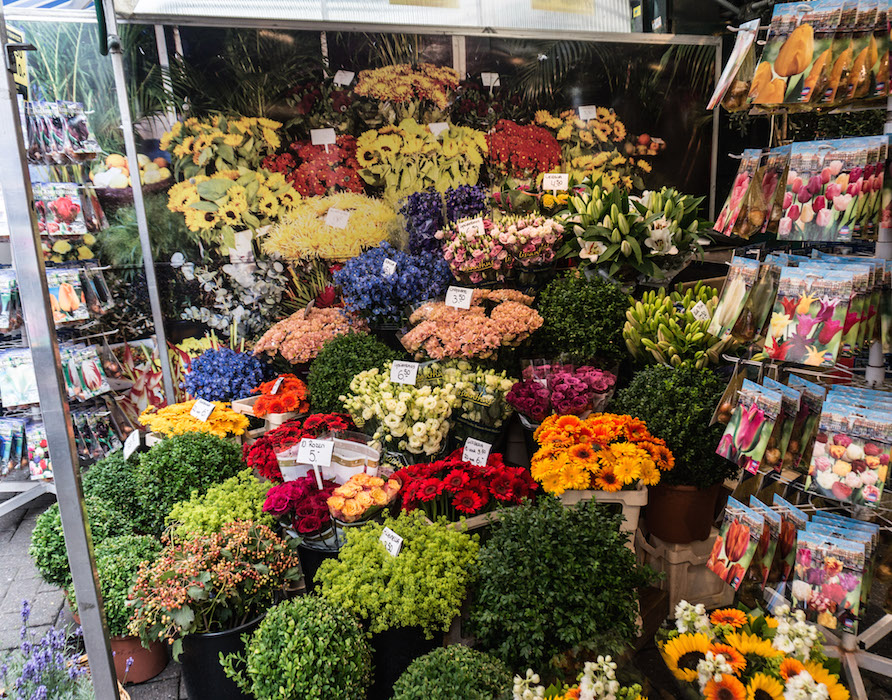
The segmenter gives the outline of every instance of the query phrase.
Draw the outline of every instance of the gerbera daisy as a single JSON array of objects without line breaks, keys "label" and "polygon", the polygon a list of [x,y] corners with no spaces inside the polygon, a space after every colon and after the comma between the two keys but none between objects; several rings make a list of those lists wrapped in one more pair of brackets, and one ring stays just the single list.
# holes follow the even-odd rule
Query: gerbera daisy
[{"label": "gerbera daisy", "polygon": [[655,463],[651,460],[646,460],[641,464],[640,475],[641,481],[646,485],[654,485],[660,482],[660,473]]},{"label": "gerbera daisy", "polygon": [[743,627],[748,621],[747,615],[741,610],[730,608],[713,611],[710,617],[710,621],[715,625],[728,625],[735,629]]},{"label": "gerbera daisy", "polygon": [[746,700],[746,688],[737,678],[731,675],[723,675],[718,683],[714,678],[709,680],[704,689],[703,693],[705,700]]},{"label": "gerbera daisy", "polygon": [[466,489],[456,494],[453,500],[453,506],[460,512],[466,514],[476,514],[485,504],[485,500],[482,494],[469,489]]},{"label": "gerbera daisy", "polygon": [[764,639],[757,635],[744,632],[734,632],[727,635],[725,641],[745,656],[754,655],[766,658],[774,658],[785,655],[783,653],[773,648],[770,640]]},{"label": "gerbera daisy", "polygon": [[453,493],[456,493],[462,489],[470,480],[469,474],[463,470],[455,469],[449,472],[443,480],[444,489]]},{"label": "gerbera daisy", "polygon": [[630,484],[638,479],[641,473],[639,461],[632,457],[623,456],[618,458],[613,466],[614,472],[623,484]]},{"label": "gerbera daisy", "polygon": [[668,668],[679,681],[692,682],[698,679],[697,666],[701,660],[705,659],[710,646],[708,637],[700,633],[695,634],[683,634],[665,643],[661,648],[661,653]]},{"label": "gerbera daisy", "polygon": [[573,445],[568,451],[568,455],[570,459],[576,462],[582,463],[582,466],[589,467],[594,461],[595,457],[595,453],[590,444],[584,443]]},{"label": "gerbera daisy", "polygon": [[443,487],[443,483],[435,479],[427,479],[422,482],[418,488],[417,493],[419,500],[426,502],[432,501],[435,498],[442,492]]},{"label": "gerbera daisy", "polygon": [[763,673],[756,673],[746,687],[746,700],[783,700],[784,696],[784,686],[777,679]]},{"label": "gerbera daisy", "polygon": [[827,688],[829,694],[830,700],[849,700],[850,696],[849,692],[839,681],[838,677],[826,669],[820,662],[814,661],[807,661],[804,666],[805,670],[810,674],[816,683],[824,684]]},{"label": "gerbera daisy", "polygon": [[582,490],[586,489],[590,486],[591,478],[591,474],[581,464],[568,460],[564,464],[562,471],[563,484],[565,490]]},{"label": "gerbera daisy", "polygon": [[740,652],[726,644],[718,643],[713,643],[709,649],[715,654],[721,654],[733,670],[735,674],[739,676],[746,667],[746,659]]},{"label": "gerbera daisy", "polygon": [[800,661],[792,657],[788,657],[782,661],[779,670],[780,675],[785,681],[794,676],[799,674],[805,668]]},{"label": "gerbera daisy", "polygon": [[593,481],[596,488],[608,492],[614,492],[622,489],[622,483],[612,468],[608,466],[604,466],[595,476]]}]

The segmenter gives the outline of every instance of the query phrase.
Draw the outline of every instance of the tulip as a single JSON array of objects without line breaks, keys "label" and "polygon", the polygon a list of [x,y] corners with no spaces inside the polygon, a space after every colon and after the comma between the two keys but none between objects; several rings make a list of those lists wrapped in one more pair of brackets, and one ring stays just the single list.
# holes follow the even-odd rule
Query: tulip
[{"label": "tulip", "polygon": [[835,176],[839,175],[841,171],[844,164],[841,160],[833,160],[828,167],[832,175]]},{"label": "tulip", "polygon": [[799,191],[797,197],[798,202],[802,203],[806,203],[811,199],[812,195],[809,191],[807,187],[802,187]]},{"label": "tulip", "polygon": [[802,187],[803,183],[802,179],[798,177],[790,179],[790,189],[794,194],[798,194],[798,193]]},{"label": "tulip", "polygon": [[790,235],[792,230],[792,219],[789,217],[784,217],[779,221],[778,236],[781,237],[786,237]]},{"label": "tulip", "polygon": [[739,452],[746,452],[752,449],[758,441],[761,429],[765,422],[765,414],[755,401],[750,408],[742,412],[739,425],[734,440]]},{"label": "tulip", "polygon": [[821,182],[826,185],[830,180],[832,176],[832,172],[829,167],[825,167],[821,172]]},{"label": "tulip", "polygon": [[853,196],[857,196],[861,193],[863,181],[858,179],[857,181],[850,183],[847,189],[847,194]]},{"label": "tulip", "polygon": [[812,204],[812,208],[816,213],[822,211],[826,206],[826,198],[822,195],[818,195],[814,200]]},{"label": "tulip", "polygon": [[800,208],[798,205],[794,204],[787,213],[787,216],[793,221],[798,220],[800,215]]},{"label": "tulip", "polygon": [[833,198],[833,205],[835,210],[842,212],[846,211],[853,198],[852,194],[842,194]]},{"label": "tulip", "polygon": [[786,558],[792,550],[796,539],[797,529],[796,525],[793,521],[786,518],[782,518],[781,532],[778,541],[778,547],[780,551],[781,558]]},{"label": "tulip", "polygon": [[793,200],[793,193],[788,191],[784,195],[782,207],[785,210],[789,209],[792,204]]},{"label": "tulip", "polygon": [[849,183],[849,173],[841,173],[836,179],[836,183],[843,188],[847,187]]},{"label": "tulip", "polygon": [[799,220],[806,224],[811,222],[815,218],[815,213],[810,203],[805,203],[802,208],[802,211],[800,215]]},{"label": "tulip", "polygon": [[857,167],[853,168],[849,175],[849,179],[851,183],[851,181],[861,179],[864,175],[864,169],[858,165]]},{"label": "tulip", "polygon": [[821,209],[817,214],[816,219],[816,223],[818,227],[824,228],[828,227],[833,221],[833,215],[831,209]]},{"label": "tulip", "polygon": [[746,552],[749,545],[750,533],[748,526],[738,520],[733,520],[726,535],[725,542],[725,552],[729,562],[735,562],[741,559]]},{"label": "tulip", "polygon": [[832,201],[838,195],[842,194],[842,188],[839,184],[835,183],[830,183],[827,187],[825,191],[825,197],[828,201]]},{"label": "tulip", "polygon": [[807,188],[811,195],[815,195],[819,193],[822,189],[824,183],[822,181],[820,175],[813,175],[809,180]]}]

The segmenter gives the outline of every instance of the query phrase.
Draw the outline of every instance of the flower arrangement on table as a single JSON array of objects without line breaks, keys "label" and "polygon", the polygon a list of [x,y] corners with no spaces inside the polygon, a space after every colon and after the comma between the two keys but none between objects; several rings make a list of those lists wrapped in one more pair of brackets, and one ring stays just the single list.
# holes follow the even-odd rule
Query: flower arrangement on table
[{"label": "flower arrangement on table", "polygon": [[587,365],[575,367],[571,364],[530,364],[522,370],[522,380],[514,384],[506,397],[507,402],[532,423],[539,423],[552,413],[559,415],[579,415],[588,411],[601,412],[611,397],[616,383],[616,376],[610,372]]},{"label": "flower arrangement on table", "polygon": [[630,416],[605,413],[597,413],[584,420],[572,415],[548,416],[533,435],[540,447],[531,460],[531,474],[549,494],[559,495],[568,490],[598,490],[613,492],[626,488],[634,488],[639,484],[651,485],[659,483],[662,471],[670,471],[674,466],[674,458],[664,441],[651,435],[644,422]]},{"label": "flower arrangement on table", "polygon": [[428,63],[419,63],[414,65],[401,64],[360,71],[354,91],[358,95],[385,102],[402,103],[418,100],[433,102],[440,110],[445,110],[449,102],[450,91],[457,89],[459,82],[459,75],[454,69],[444,66],[438,66]]},{"label": "flower arrangement on table", "polygon": [[371,437],[376,448],[392,452],[407,452],[413,455],[438,455],[443,448],[450,428],[450,418],[453,410],[459,402],[452,385],[447,383],[437,386],[426,385],[421,387],[394,383],[390,380],[391,362],[387,362],[382,368],[375,368],[358,373],[350,383],[350,392],[341,399],[344,406],[357,426]]},{"label": "flower arrangement on table", "polygon": [[522,273],[536,267],[549,264],[555,260],[557,248],[561,245],[565,227],[556,220],[539,215],[535,216],[507,217],[500,220],[500,227],[506,230],[508,242],[508,249],[514,261],[514,268]]},{"label": "flower arrangement on table", "polygon": [[290,144],[289,149],[294,152],[268,156],[263,160],[262,167],[272,172],[282,173],[288,182],[304,197],[321,196],[338,192],[362,193],[364,188],[362,180],[358,175],[359,165],[356,159],[356,138],[349,135],[338,135],[335,143],[327,146],[314,145],[308,140],[298,140]]},{"label": "flower arrangement on table", "polygon": [[552,171],[561,164],[561,151],[559,143],[549,131],[537,125],[520,125],[510,120],[500,119],[487,135],[489,150],[488,164],[491,172],[501,174],[503,178],[514,178],[527,179],[534,178],[540,173]]},{"label": "flower arrangement on table", "polygon": [[[262,242],[263,251],[268,254],[278,254],[287,260],[299,260],[303,258],[322,258],[328,260],[347,260],[384,241],[399,238],[399,221],[394,209],[383,201],[355,193],[339,193],[323,197],[311,197],[301,200],[275,225],[269,229]],[[340,210],[350,213],[344,228],[337,226],[327,219],[331,210]]]},{"label": "flower arrangement on table", "polygon": [[257,471],[261,477],[273,482],[282,483],[283,477],[275,454],[297,445],[303,437],[315,438],[329,431],[339,431],[350,430],[354,427],[349,415],[334,413],[331,414],[313,414],[302,420],[291,420],[266,433],[251,444],[243,446],[243,457],[248,466]]},{"label": "flower arrangement on table", "polygon": [[410,316],[409,321],[414,327],[401,338],[401,342],[408,351],[420,359],[426,356],[433,359],[455,358],[474,359],[486,359],[495,356],[501,347],[517,347],[543,324],[542,317],[531,306],[533,298],[514,290],[504,289],[498,290],[474,289],[470,308],[466,310],[447,306],[441,301],[430,301],[415,310]]},{"label": "flower arrangement on table", "polygon": [[[789,605],[777,606],[772,616],[744,612],[738,609],[724,609],[708,614],[703,605],[693,605],[683,600],[675,608],[676,629],[668,632],[658,646],[666,664],[676,679],[689,684],[703,697],[708,699],[729,698],[743,700],[747,698],[764,698],[772,700],[849,700],[849,692],[841,683],[822,647],[823,637],[816,627],[806,622],[804,611],[797,610],[791,615]],[[833,662],[833,667],[838,670],[838,662]]]},{"label": "flower arrangement on table", "polygon": [[185,377],[184,386],[189,396],[210,401],[230,401],[248,396],[255,392],[254,388],[263,380],[265,372],[263,364],[251,354],[235,351],[229,348],[211,349],[203,352],[200,356],[191,361],[190,368]]},{"label": "flower arrangement on table", "polygon": [[306,476],[271,487],[268,491],[263,506],[263,511],[276,518],[288,534],[312,541],[320,541],[335,546],[337,541],[327,537],[325,532],[331,528],[331,518],[326,502],[338,486],[334,481],[323,480],[323,488],[319,490],[315,475],[311,473]]},{"label": "flower arrangement on table", "polygon": [[400,469],[394,476],[402,480],[403,488],[400,493],[402,510],[409,511],[421,509],[432,521],[444,516],[453,523],[462,517],[478,515],[493,510],[498,506],[518,505],[536,491],[537,485],[526,469],[504,465],[501,454],[491,453],[485,465],[477,466],[462,460],[462,450],[458,449],[445,458],[428,464],[417,464]]},{"label": "flower arrangement on table", "polygon": [[357,131],[357,122],[359,115],[359,102],[350,88],[336,85],[331,81],[310,80],[295,86],[286,98],[286,104],[298,116],[288,125],[297,127],[302,134],[308,134],[311,129],[320,128],[334,128],[338,134],[351,134]]},{"label": "flower arrangement on table", "polygon": [[515,675],[512,690],[512,700],[533,700],[537,698],[546,698],[550,700],[648,700],[642,694],[642,688],[639,684],[623,687],[616,679],[616,671],[617,665],[610,656],[599,655],[595,662],[585,662],[576,684],[570,685],[566,684],[552,685],[546,688],[540,684],[540,676],[529,669],[524,677]]},{"label": "flower arrangement on table", "polygon": [[[380,246],[369,250],[346,262],[343,267],[334,274],[334,282],[340,286],[346,308],[371,324],[401,323],[405,308],[414,303],[443,295],[452,281],[448,266],[441,256],[435,253],[427,252],[411,255],[397,249],[385,242]],[[396,262],[396,268],[390,275],[384,273],[383,267],[386,260]]]},{"label": "flower arrangement on table", "polygon": [[401,482],[394,478],[387,479],[363,473],[350,476],[346,483],[336,488],[327,500],[327,506],[332,518],[343,523],[355,523],[372,519],[394,500],[401,488]]},{"label": "flower arrangement on table", "polygon": [[309,312],[299,311],[269,328],[257,342],[253,351],[255,355],[265,353],[270,356],[278,354],[292,364],[306,363],[316,357],[326,341],[340,335],[365,332],[368,328],[363,320],[347,313],[342,308],[311,308]]},{"label": "flower arrangement on table", "polygon": [[168,437],[185,433],[196,432],[209,433],[218,437],[241,436],[247,429],[249,422],[247,417],[233,411],[227,402],[214,401],[215,408],[205,422],[192,417],[190,413],[195,403],[195,399],[166,406],[160,409],[150,404],[139,416],[139,423],[154,432]]},{"label": "flower arrangement on table", "polygon": [[511,405],[507,403],[506,396],[516,381],[504,372],[473,365],[465,360],[451,360],[442,364],[439,369],[442,374],[442,381],[452,384],[459,402],[453,412],[454,418],[451,437],[463,443],[469,436],[493,444],[498,438],[505,421],[510,417],[513,411]]},{"label": "flower arrangement on table", "polygon": [[[399,211],[404,218],[409,236],[409,249],[411,253],[416,254],[422,251],[439,251],[441,247],[435,236],[436,232],[444,227],[444,222],[481,215],[486,209],[488,197],[486,189],[477,185],[461,185],[457,187],[450,187],[445,191],[445,196],[432,187],[411,194],[404,200]],[[444,215],[444,198],[445,200],[445,218]]]},{"label": "flower arrangement on table", "polygon": [[281,374],[275,379],[255,387],[254,392],[259,391],[261,395],[252,406],[252,411],[255,416],[261,418],[269,414],[296,413],[306,413],[309,409],[308,390],[306,384],[293,374]]}]

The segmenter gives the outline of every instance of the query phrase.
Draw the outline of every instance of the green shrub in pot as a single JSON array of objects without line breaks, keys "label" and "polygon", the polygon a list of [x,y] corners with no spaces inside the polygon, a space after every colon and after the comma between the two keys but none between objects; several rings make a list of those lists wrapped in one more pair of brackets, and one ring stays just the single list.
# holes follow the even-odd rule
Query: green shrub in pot
[{"label": "green shrub in pot", "polygon": [[392,700],[492,700],[510,694],[513,681],[512,675],[501,661],[487,654],[457,644],[443,648],[439,648],[413,661],[396,683]]},{"label": "green shrub in pot", "polygon": [[82,486],[85,497],[93,496],[103,500],[117,511],[124,513],[134,512],[138,499],[137,471],[138,467],[138,455],[125,460],[122,451],[118,449],[86,469],[82,475]]}]

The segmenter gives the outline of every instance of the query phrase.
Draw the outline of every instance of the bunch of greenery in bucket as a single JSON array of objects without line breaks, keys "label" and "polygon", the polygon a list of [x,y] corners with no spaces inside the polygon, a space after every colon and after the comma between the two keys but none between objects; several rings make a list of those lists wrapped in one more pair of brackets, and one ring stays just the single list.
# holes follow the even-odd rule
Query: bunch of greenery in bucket
[{"label": "bunch of greenery in bucket", "polygon": [[490,700],[503,697],[512,687],[511,675],[503,663],[490,655],[457,644],[437,649],[414,660],[394,685],[393,700]]},{"label": "bunch of greenery in bucket", "polygon": [[270,609],[254,633],[244,637],[245,655],[230,654],[222,659],[224,670],[246,694],[258,700],[279,700],[283,698],[300,698],[304,700],[330,700],[334,698],[350,698],[356,700],[364,698],[371,679],[371,651],[367,640],[356,619],[324,599],[313,596],[303,596],[281,603]]}]

